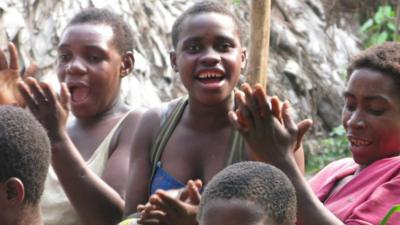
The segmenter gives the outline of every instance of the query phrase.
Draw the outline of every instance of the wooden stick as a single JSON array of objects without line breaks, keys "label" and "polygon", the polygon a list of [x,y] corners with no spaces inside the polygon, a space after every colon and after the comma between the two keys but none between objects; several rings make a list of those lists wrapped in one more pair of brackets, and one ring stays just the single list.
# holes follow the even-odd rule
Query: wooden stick
[{"label": "wooden stick", "polygon": [[257,83],[261,83],[266,89],[267,83],[268,64],[269,50],[270,27],[271,1],[272,0],[252,0],[251,11],[251,35],[250,39],[249,60],[246,73],[248,82],[253,85]]}]

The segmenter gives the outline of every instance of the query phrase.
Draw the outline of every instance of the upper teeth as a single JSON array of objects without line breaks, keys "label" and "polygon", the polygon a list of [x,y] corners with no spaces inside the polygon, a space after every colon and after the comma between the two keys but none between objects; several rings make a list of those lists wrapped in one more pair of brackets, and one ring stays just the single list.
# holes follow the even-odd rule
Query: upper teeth
[{"label": "upper teeth", "polygon": [[199,78],[203,79],[206,78],[218,78],[222,77],[222,74],[214,73],[203,73],[199,75]]},{"label": "upper teeth", "polygon": [[358,145],[356,146],[363,145],[368,145],[369,143],[369,141],[358,139],[351,139],[351,143],[354,145]]}]

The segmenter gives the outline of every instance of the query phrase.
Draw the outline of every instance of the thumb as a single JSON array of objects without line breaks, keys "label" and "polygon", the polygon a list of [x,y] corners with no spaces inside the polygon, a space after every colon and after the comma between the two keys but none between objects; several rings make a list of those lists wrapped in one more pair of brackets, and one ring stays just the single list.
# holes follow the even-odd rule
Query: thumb
[{"label": "thumb", "polygon": [[310,119],[306,119],[297,124],[298,128],[298,131],[297,140],[295,148],[295,151],[297,151],[300,147],[302,143],[302,141],[306,132],[310,129],[313,123],[314,122]]}]

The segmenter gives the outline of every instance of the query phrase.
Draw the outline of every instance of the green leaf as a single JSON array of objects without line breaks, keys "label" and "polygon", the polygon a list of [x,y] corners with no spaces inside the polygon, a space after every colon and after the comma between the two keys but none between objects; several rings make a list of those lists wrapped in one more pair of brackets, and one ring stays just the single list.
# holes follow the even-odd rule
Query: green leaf
[{"label": "green leaf", "polygon": [[389,35],[387,31],[383,31],[385,32],[380,33],[377,38],[376,43],[377,44],[381,44],[387,41],[388,41]]},{"label": "green leaf", "polygon": [[400,212],[400,205],[397,205],[393,206],[389,212],[388,212],[380,223],[379,225],[386,225],[388,221],[393,214],[397,212]]},{"label": "green leaf", "polygon": [[365,32],[372,27],[374,23],[373,19],[369,18],[371,19],[369,19],[362,25],[360,29],[362,31],[360,32]]}]

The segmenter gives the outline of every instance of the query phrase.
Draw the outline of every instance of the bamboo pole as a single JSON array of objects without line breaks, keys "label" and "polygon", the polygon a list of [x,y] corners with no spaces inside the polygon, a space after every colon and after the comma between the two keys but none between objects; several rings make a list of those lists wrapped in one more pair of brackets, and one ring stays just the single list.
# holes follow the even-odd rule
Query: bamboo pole
[{"label": "bamboo pole", "polygon": [[248,65],[246,75],[250,84],[261,83],[266,89],[267,83],[268,64],[269,50],[270,28],[271,3],[271,0],[252,0],[251,7],[251,31],[250,44]]}]

